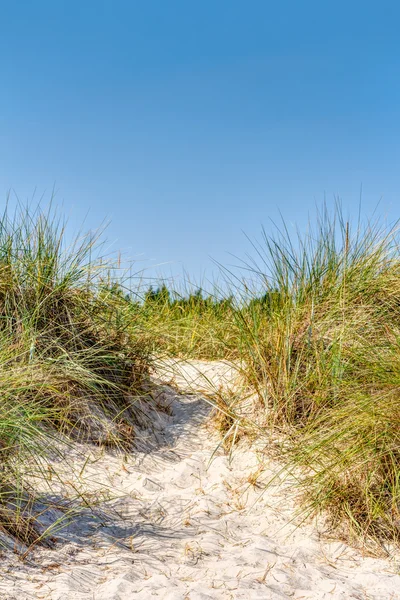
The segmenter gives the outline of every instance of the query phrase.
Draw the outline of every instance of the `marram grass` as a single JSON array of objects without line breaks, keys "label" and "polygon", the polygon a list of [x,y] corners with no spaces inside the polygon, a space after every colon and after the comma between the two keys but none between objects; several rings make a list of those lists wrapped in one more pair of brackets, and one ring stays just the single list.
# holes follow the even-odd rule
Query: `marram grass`
[{"label": "marram grass", "polygon": [[[136,327],[123,299],[113,293],[107,266],[93,260],[97,242],[93,236],[85,236],[66,247],[64,227],[51,207],[48,212],[20,210],[12,215],[7,209],[0,220],[0,526],[5,534],[14,535],[28,546],[46,539],[31,514],[35,493],[21,475],[21,465],[27,460],[35,466],[35,457],[45,454],[50,447],[58,447],[67,436],[100,444],[131,444],[132,429],[129,425],[135,418],[135,408],[132,398],[141,391],[149,363],[149,351],[145,336]],[[38,468],[38,472],[29,474],[45,478],[47,474]]]},{"label": "marram grass", "polygon": [[[280,455],[290,470],[300,472],[306,512],[324,511],[335,528],[348,538],[381,544],[400,540],[400,252],[397,224],[389,228],[359,221],[354,228],[343,216],[337,205],[331,214],[325,208],[317,215],[316,224],[303,235],[292,235],[285,225],[272,237],[265,234],[261,244],[254,246],[255,260],[244,263],[241,275],[224,272],[232,293],[224,310],[220,310],[221,296],[209,299],[207,310],[200,303],[168,302],[165,290],[156,311],[146,313],[157,332],[164,330],[167,350],[172,354],[207,359],[224,358],[237,360],[249,386],[255,388],[259,397],[258,409],[267,428],[281,440]],[[242,274],[257,289],[257,294],[250,293],[251,284],[242,285]]]},{"label": "marram grass", "polygon": [[[25,456],[42,456],[55,439],[76,438],[103,444],[129,444],[129,424],[136,415],[130,399],[141,392],[152,355],[187,358],[235,360],[247,382],[258,393],[260,420],[280,444],[280,456],[290,471],[300,473],[306,512],[323,511],[334,527],[349,538],[381,544],[400,541],[400,253],[397,227],[381,228],[372,224],[350,226],[337,207],[331,215],[324,209],[304,236],[292,236],[286,226],[274,237],[265,236],[261,244],[254,247],[256,259],[242,266],[247,283],[242,286],[242,277],[225,272],[232,294],[206,294],[190,290],[176,294],[164,286],[134,295],[111,278],[106,266],[94,260],[96,241],[90,235],[66,249],[63,225],[49,213],[23,211],[10,218],[6,211],[0,225],[0,526],[29,545],[45,538],[36,529],[28,509],[33,496],[18,468]],[[222,430],[235,420],[235,406],[229,402],[229,419],[220,423]],[[251,293],[250,277],[258,293]]]},{"label": "marram grass", "polygon": [[389,229],[369,224],[363,226],[359,223],[354,232],[337,206],[333,215],[324,210],[318,216],[317,225],[306,234],[292,239],[286,228],[275,238],[264,236],[263,248],[257,247],[259,262],[247,265],[264,288],[264,297],[255,303],[245,303],[236,314],[242,357],[247,366],[247,378],[257,389],[270,427],[286,433],[281,454],[291,467],[299,467],[303,470],[302,484],[306,506],[311,511],[325,510],[333,525],[351,537],[375,542],[398,541],[400,533],[399,504],[400,480],[400,251],[397,225]]}]

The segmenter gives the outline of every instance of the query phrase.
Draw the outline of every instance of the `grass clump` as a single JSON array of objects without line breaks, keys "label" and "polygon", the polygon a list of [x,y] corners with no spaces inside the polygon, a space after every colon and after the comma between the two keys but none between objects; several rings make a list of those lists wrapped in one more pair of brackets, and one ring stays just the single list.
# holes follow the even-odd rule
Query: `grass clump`
[{"label": "grass clump", "polygon": [[92,260],[99,242],[94,235],[83,236],[67,247],[64,225],[51,208],[47,212],[21,209],[12,214],[7,209],[0,220],[0,528],[31,545],[32,537],[41,538],[30,515],[32,493],[20,476],[20,465],[26,459],[43,454],[49,446],[64,439],[65,434],[81,440],[104,444],[132,444],[133,424],[135,420],[135,395],[142,392],[149,363],[149,349],[123,298],[113,292],[108,267]]},{"label": "grass clump", "polygon": [[400,252],[397,226],[387,230],[371,224],[360,224],[354,232],[337,207],[333,216],[325,210],[318,215],[318,227],[293,241],[287,229],[275,237],[264,236],[263,245],[256,248],[259,260],[247,265],[262,285],[262,295],[255,300],[245,302],[236,313],[237,330],[248,380],[257,390],[268,425],[285,435],[281,449],[291,465],[305,467],[302,485],[310,510],[327,510],[333,525],[364,540],[399,541],[400,531]]},{"label": "grass clump", "polygon": [[233,322],[234,308],[234,301],[232,297],[222,297],[216,293],[207,293],[201,288],[194,288],[190,286],[185,290],[171,290],[163,283],[155,289],[151,286],[144,294],[143,302],[136,304],[138,314],[143,323],[144,328],[151,332],[151,342],[155,352],[177,357],[215,360],[223,358],[235,358],[238,354],[235,334],[228,324]]}]

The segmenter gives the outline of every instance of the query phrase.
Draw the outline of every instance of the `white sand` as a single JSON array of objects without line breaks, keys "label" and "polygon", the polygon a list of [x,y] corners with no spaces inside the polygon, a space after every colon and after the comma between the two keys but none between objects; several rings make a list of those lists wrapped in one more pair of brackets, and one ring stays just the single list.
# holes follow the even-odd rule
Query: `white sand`
[{"label": "white sand", "polygon": [[[84,512],[63,532],[55,550],[37,549],[29,556],[29,565],[7,555],[1,562],[0,598],[5,600],[38,598],[56,600],[145,600],[156,598],[173,600],[240,599],[381,599],[400,599],[399,565],[396,561],[368,558],[341,543],[321,541],[314,524],[294,528],[290,521],[297,510],[288,484],[272,486],[263,491],[263,483],[271,472],[268,466],[260,475],[256,487],[246,480],[260,468],[256,450],[238,445],[231,462],[222,448],[210,459],[219,441],[218,434],[205,424],[210,407],[202,398],[188,393],[193,385],[204,391],[204,377],[196,382],[195,372],[206,369],[206,381],[214,381],[217,389],[223,388],[224,370],[230,372],[228,363],[203,363],[198,362],[180,366],[175,379],[186,390],[186,395],[179,395],[169,386],[161,391],[163,403],[171,403],[172,416],[162,415],[158,419],[156,436],[148,434],[154,445],[151,452],[137,452],[125,458],[113,452],[93,453],[80,480],[81,489],[96,491],[106,486],[109,493],[118,497],[99,507],[96,513]],[[75,468],[79,473],[85,460],[77,455],[74,459]],[[169,379],[164,371],[158,378]]]}]

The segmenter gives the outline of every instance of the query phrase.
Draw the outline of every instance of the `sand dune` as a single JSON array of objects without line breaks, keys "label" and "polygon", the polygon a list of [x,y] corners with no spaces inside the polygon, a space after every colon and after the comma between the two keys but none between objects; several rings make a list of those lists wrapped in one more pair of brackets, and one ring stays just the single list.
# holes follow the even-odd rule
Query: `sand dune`
[{"label": "sand dune", "polygon": [[[233,382],[234,376],[227,363],[197,363],[172,364],[158,373],[159,400],[171,410],[158,415],[154,431],[141,431],[143,449],[130,455],[79,448],[72,462],[76,474],[84,471],[79,480],[83,490],[97,495],[102,489],[105,501],[94,510],[84,510],[58,534],[56,549],[35,549],[29,557],[29,563],[23,563],[8,554],[3,557],[0,584],[0,598],[24,600],[35,598],[55,600],[147,600],[153,598],[173,600],[244,599],[360,599],[400,599],[400,578],[398,562],[367,557],[342,543],[322,540],[315,522],[297,527],[292,521],[297,509],[289,481],[277,482],[265,489],[265,483],[277,465],[261,463],[261,452],[241,441],[230,458],[222,448],[215,451],[220,441],[218,435],[207,422],[211,406],[198,393],[208,393],[207,385],[222,390],[225,381]],[[182,389],[181,394],[165,383],[173,381]]]}]

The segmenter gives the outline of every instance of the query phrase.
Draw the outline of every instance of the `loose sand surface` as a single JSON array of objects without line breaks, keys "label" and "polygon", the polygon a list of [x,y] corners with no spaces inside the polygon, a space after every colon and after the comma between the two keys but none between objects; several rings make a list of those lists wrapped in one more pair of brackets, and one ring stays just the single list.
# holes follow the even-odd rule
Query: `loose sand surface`
[{"label": "loose sand surface", "polygon": [[[315,522],[297,527],[292,522],[298,508],[288,480],[264,488],[276,465],[267,462],[259,447],[250,448],[242,440],[231,455],[218,445],[221,439],[208,421],[211,406],[201,394],[211,394],[211,388],[223,391],[224,385],[231,386],[235,378],[228,363],[208,363],[196,362],[175,364],[171,361],[157,375],[159,401],[171,411],[155,415],[155,431],[142,431],[142,449],[128,455],[81,446],[71,458],[78,488],[87,494],[103,495],[106,500],[93,510],[84,510],[59,533],[55,550],[36,548],[25,563],[5,552],[0,569],[0,598],[7,600],[47,599],[56,600],[148,600],[155,598],[172,600],[245,599],[263,600],[291,598],[295,600],[372,599],[400,599],[400,569],[396,560],[370,558],[338,541],[329,542],[322,539]],[[68,486],[68,477],[65,473],[64,485]],[[179,394],[171,383],[181,388]]]}]

